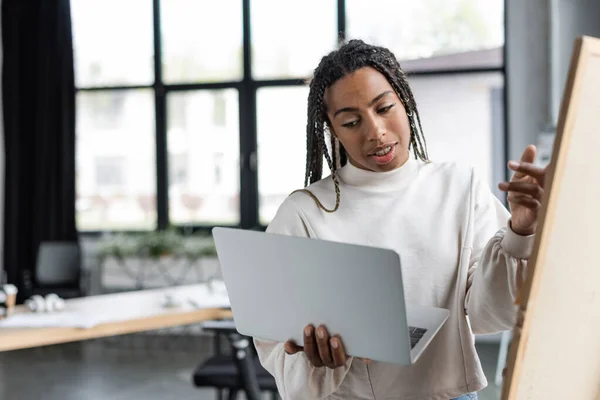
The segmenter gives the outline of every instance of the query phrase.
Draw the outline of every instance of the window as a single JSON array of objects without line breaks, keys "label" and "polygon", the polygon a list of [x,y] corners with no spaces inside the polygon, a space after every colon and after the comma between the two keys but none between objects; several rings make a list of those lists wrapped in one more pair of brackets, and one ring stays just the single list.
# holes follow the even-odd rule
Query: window
[{"label": "window", "polygon": [[104,93],[80,97],[80,105],[83,110],[94,110],[89,114],[90,122],[94,124],[97,128],[110,130],[117,129],[122,124],[122,120],[125,116],[125,101],[127,97],[127,93],[123,91],[119,91],[108,94]]},{"label": "window", "polygon": [[98,188],[122,188],[125,184],[124,174],[125,164],[125,158],[117,156],[118,157],[97,157],[95,160],[96,186]]},{"label": "window", "polygon": [[75,82],[77,87],[120,86],[125,85],[149,85],[154,81],[153,59],[153,34],[152,1],[146,0],[104,0],[100,3],[96,0],[71,0],[75,66]]},{"label": "window", "polygon": [[272,218],[283,201],[292,191],[303,187],[306,161],[306,116],[308,87],[292,87],[290,88],[260,88],[257,94],[258,155],[259,211],[259,221],[265,226]]},{"label": "window", "polygon": [[238,81],[243,77],[242,26],[242,9],[240,0],[221,0],[217,1],[195,0],[161,0],[161,16],[163,80],[168,84],[207,82]]},{"label": "window", "polygon": [[[412,60],[414,62],[403,67],[410,70],[423,69],[427,70],[444,69],[471,69],[479,67],[502,67],[501,53],[494,52],[504,45],[504,0],[375,0],[366,2],[361,0],[346,0],[347,37],[352,38],[357,37],[389,48],[400,61]],[[425,60],[424,65],[416,60]],[[487,54],[491,49],[493,54]]]},{"label": "window", "polygon": [[169,153],[169,182],[172,187],[180,186],[184,187],[188,184],[189,180],[189,158],[186,152],[180,153]]},{"label": "window", "polygon": [[[76,149],[76,162],[77,176],[76,187],[78,200],[77,215],[78,229],[87,231],[155,229],[156,225],[156,173],[154,167],[156,163],[155,124],[154,105],[152,92],[146,88],[127,90],[95,91],[82,91],[77,94]],[[103,107],[107,104],[118,104],[118,107]]]},{"label": "window", "polygon": [[[173,102],[180,111],[174,115],[175,120],[173,124],[169,113],[167,122],[168,160],[171,173],[169,177],[169,214],[171,223],[185,225],[234,225],[240,221],[239,202],[240,181],[239,176],[239,125],[238,92],[234,89],[223,90],[201,90],[170,92],[167,97],[167,109],[174,109],[169,103]],[[185,181],[180,179],[175,173],[185,176]]]},{"label": "window", "polygon": [[[504,24],[504,0],[344,0],[308,0],[292,8],[289,3],[275,0],[226,0],[215,2],[203,0],[71,0],[77,94],[77,178],[77,224],[79,231],[150,230],[173,225],[204,229],[219,225],[255,228],[267,225],[290,192],[303,186],[306,151],[306,112],[308,89],[306,82],[322,57],[336,47],[338,38],[360,38],[392,49],[409,75],[421,116],[432,160],[459,160],[476,166],[480,173],[495,182],[504,171]],[[478,151],[466,149],[475,143]],[[329,174],[326,164],[323,175]]]},{"label": "window", "polygon": [[323,55],[335,48],[337,39],[336,12],[337,0],[305,0],[292,6],[289,2],[277,0],[252,0],[251,5],[252,69],[254,79],[302,78],[307,77],[311,74]]}]

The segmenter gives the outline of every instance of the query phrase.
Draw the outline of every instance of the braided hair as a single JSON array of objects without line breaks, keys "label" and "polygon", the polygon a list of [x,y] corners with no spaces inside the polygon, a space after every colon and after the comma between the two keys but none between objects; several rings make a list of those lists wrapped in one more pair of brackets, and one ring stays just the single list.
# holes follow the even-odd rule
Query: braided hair
[{"label": "braided hair", "polygon": [[415,158],[425,161],[429,161],[420,119],[415,100],[405,74],[397,60],[391,51],[385,48],[368,44],[360,40],[354,39],[344,44],[337,50],[333,51],[324,57],[315,70],[311,81],[308,99],[307,122],[307,153],[305,179],[304,186],[314,183],[322,178],[323,161],[324,156],[331,172],[336,195],[335,207],[327,210],[314,194],[306,189],[299,190],[310,195],[321,209],[330,213],[338,210],[340,203],[340,194],[339,183],[336,172],[348,162],[348,155],[342,144],[332,134],[328,147],[326,139],[325,133],[329,131],[329,123],[323,98],[326,89],[339,79],[363,67],[372,67],[385,76],[403,104],[410,122],[410,133],[409,152],[412,148]]}]

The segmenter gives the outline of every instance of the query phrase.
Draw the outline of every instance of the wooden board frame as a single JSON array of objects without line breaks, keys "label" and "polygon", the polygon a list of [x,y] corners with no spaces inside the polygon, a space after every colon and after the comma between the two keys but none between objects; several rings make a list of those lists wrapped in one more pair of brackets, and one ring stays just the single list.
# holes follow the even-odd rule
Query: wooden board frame
[{"label": "wooden board frame", "polygon": [[[547,299],[549,287],[541,287],[545,270],[550,271],[549,263],[558,263],[555,259],[548,259],[549,243],[556,231],[555,220],[560,194],[560,186],[567,167],[567,157],[574,157],[569,153],[580,108],[587,104],[582,97],[583,87],[590,96],[589,81],[587,87],[585,79],[591,73],[600,75],[600,67],[598,71],[588,68],[589,64],[593,64],[591,57],[600,57],[600,39],[583,36],[575,40],[568,77],[562,101],[561,108],[551,161],[548,168],[545,186],[545,190],[532,257],[529,261],[525,281],[521,294],[521,300],[508,356],[502,392],[501,400],[545,400],[569,398],[581,400],[600,400],[600,376],[589,376],[597,369],[600,362],[600,353],[585,355],[590,361],[588,366],[584,361],[577,372],[585,376],[579,382],[568,379],[561,379],[573,366],[565,362],[565,351],[561,355],[553,354],[553,348],[548,348],[547,353],[539,351],[540,337],[544,337],[544,341],[551,341],[558,336],[544,336],[541,326],[560,325],[560,321],[548,321],[547,311],[540,316],[540,305],[537,301],[540,290],[544,290]],[[586,268],[589,275],[598,274],[590,270],[600,270],[600,263],[596,257],[580,266],[577,273],[586,274]],[[568,331],[570,321],[564,321],[564,337],[566,341],[577,340],[577,333]],[[561,293],[557,293],[557,297],[564,296],[574,288],[565,285],[559,286]],[[590,321],[598,321],[600,310],[594,309],[586,311],[591,312]],[[571,390],[570,394],[565,398],[561,392],[558,385],[563,385]],[[579,329],[598,329],[593,326],[589,328],[583,320]],[[595,95],[600,97],[600,89],[594,85]],[[564,198],[560,198],[562,210],[566,210]],[[588,296],[595,296],[595,290],[588,290]],[[529,350],[535,342],[538,352]],[[600,246],[590,250],[590,254],[597,252]],[[532,339],[532,325],[537,335]],[[600,342],[600,329],[597,333],[597,341]],[[600,185],[600,180],[588,184]],[[600,295],[600,280],[596,283]],[[600,135],[600,126],[596,126],[597,134]],[[568,347],[563,342],[556,346]],[[590,233],[577,230],[578,234]],[[600,155],[596,160],[596,166],[600,161]],[[574,353],[573,357],[584,358]],[[592,82],[600,82],[596,77]],[[578,261],[583,257],[578,253]],[[546,317],[546,322],[539,320]],[[600,202],[595,206],[600,208]],[[596,112],[600,113],[600,106]],[[586,210],[579,210],[580,214]],[[548,371],[552,376],[548,377]],[[568,252],[569,248],[563,250]]]}]

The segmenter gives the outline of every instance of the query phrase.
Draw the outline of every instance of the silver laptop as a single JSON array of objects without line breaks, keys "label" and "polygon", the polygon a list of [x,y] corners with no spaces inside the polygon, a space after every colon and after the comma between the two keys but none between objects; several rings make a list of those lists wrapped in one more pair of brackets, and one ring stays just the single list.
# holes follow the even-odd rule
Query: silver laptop
[{"label": "silver laptop", "polygon": [[222,274],[228,293],[237,330],[244,335],[282,342],[292,339],[299,345],[303,345],[303,329],[308,324],[325,325],[331,335],[339,333],[348,355],[402,365],[410,365],[417,360],[450,315],[448,310],[434,307],[405,304],[400,258],[398,254],[391,250],[245,230],[217,227],[212,230]]}]

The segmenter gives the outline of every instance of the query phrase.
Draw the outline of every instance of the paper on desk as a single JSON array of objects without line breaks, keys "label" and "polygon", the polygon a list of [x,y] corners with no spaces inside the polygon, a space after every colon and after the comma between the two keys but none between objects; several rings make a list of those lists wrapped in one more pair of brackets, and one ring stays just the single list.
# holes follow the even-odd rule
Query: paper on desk
[{"label": "paper on desk", "polygon": [[211,281],[206,289],[205,287],[200,288],[192,293],[188,294],[187,299],[190,304],[195,308],[201,309],[202,308],[230,308],[230,302],[225,285],[223,281]]}]

